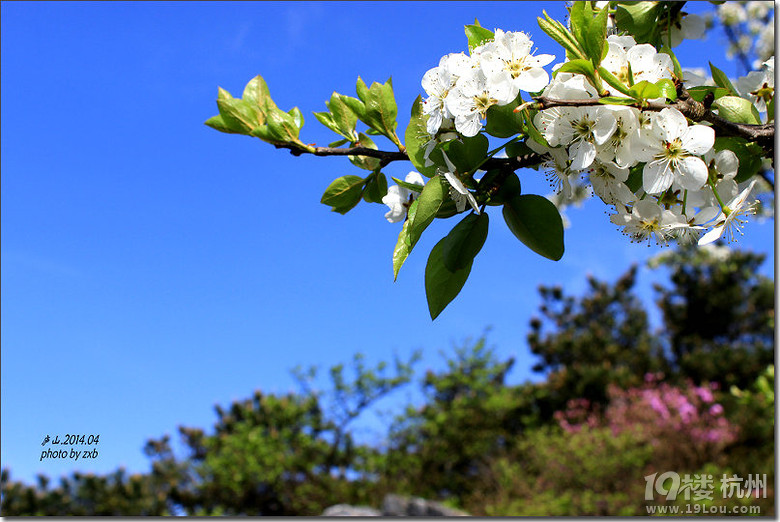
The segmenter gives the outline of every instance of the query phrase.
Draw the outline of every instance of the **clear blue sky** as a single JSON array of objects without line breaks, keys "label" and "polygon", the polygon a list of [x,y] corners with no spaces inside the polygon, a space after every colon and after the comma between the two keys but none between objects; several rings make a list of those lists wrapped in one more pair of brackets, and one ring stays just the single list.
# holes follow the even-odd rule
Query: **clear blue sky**
[{"label": "clear blue sky", "polygon": [[[542,8],[562,20],[564,3],[130,3],[2,2],[2,463],[16,479],[32,480],[39,471],[55,477],[77,469],[104,473],[122,465],[132,471],[146,471],[149,465],[141,450],[145,439],[175,432],[176,425],[210,427],[215,419],[212,405],[250,396],[255,389],[282,394],[295,388],[288,370],[299,364],[327,366],[347,361],[362,350],[370,363],[424,349],[421,370],[442,366],[438,353],[492,325],[489,341],[502,357],[516,356],[515,383],[529,378],[532,361],[525,343],[528,321],[539,305],[536,289],[541,284],[561,284],[570,293],[581,293],[588,273],[611,280],[658,249],[629,243],[610,222],[598,200],[569,211],[565,256],[557,263],[539,257],[515,240],[494,209],[490,236],[462,293],[434,323],[429,318],[422,279],[428,252],[453,223],[436,223],[428,230],[393,284],[390,258],[400,227],[384,221],[385,206],[363,204],[343,217],[318,202],[332,179],[356,170],[343,158],[294,157],[254,139],[217,133],[202,124],[215,113],[217,85],[239,96],[247,80],[262,73],[280,108],[300,107],[306,117],[303,140],[323,145],[337,139],[313,118],[334,90],[353,96],[357,75],[369,82],[393,77],[402,131],[423,75],[443,54],[465,50],[463,26],[478,18],[484,27],[529,31],[540,52],[564,55],[535,24]],[[94,462],[39,461],[44,434],[100,433],[99,456]],[[706,42],[684,43],[680,56],[684,65],[706,66],[707,59],[734,75],[736,66],[723,55],[717,35]],[[769,254],[764,273],[772,275],[774,239],[772,222],[748,226],[743,245]],[[540,174],[522,172],[525,192],[550,192]],[[411,165],[394,163],[385,173],[403,178]],[[642,271],[640,289],[649,300],[651,275]]]}]

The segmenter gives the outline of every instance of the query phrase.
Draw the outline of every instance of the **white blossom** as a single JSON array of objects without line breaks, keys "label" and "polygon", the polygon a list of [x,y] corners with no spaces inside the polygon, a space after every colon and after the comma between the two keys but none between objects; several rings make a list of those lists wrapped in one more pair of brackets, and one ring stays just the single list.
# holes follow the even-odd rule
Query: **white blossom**
[{"label": "white blossom", "polygon": [[481,121],[490,107],[494,105],[505,105],[514,100],[515,96],[512,95],[513,87],[509,78],[505,75],[498,74],[488,77],[481,68],[475,68],[468,71],[458,79],[446,100],[446,107],[455,118],[455,129],[465,137],[472,137],[479,133],[482,127]]},{"label": "white blossom", "polygon": [[542,67],[547,65],[554,59],[554,55],[544,54],[535,56],[531,54],[533,44],[528,35],[522,32],[505,32],[500,29],[495,29],[495,39],[474,49],[473,54],[480,56],[480,63],[488,77],[502,73],[509,76],[509,80],[513,87],[513,100],[517,95],[518,91],[535,92],[540,91],[549,83],[549,77],[547,73]]},{"label": "white blossom", "polygon": [[438,66],[426,72],[421,82],[423,88],[429,97],[423,101],[422,112],[428,115],[427,130],[430,135],[435,135],[441,126],[444,118],[453,118],[446,107],[445,100],[460,75],[469,70],[472,66],[470,58],[462,53],[454,53],[442,57]]},{"label": "white blossom", "polygon": [[673,234],[672,230],[679,222],[671,211],[662,209],[654,199],[650,198],[635,203],[629,212],[624,206],[618,206],[618,213],[610,216],[610,220],[615,224],[623,227],[623,232],[631,238],[633,242],[649,241],[654,238],[657,244],[666,245]]},{"label": "white blossom", "polygon": [[713,242],[720,238],[725,232],[728,236],[731,243],[736,240],[735,233],[742,235],[742,228],[747,221],[741,217],[743,216],[755,213],[755,203],[748,203],[747,200],[749,195],[757,181],[753,180],[750,185],[728,203],[724,208],[722,213],[717,217],[715,226],[699,240],[699,245],[705,245]]},{"label": "white blossom", "polygon": [[632,147],[637,160],[646,164],[643,170],[643,189],[649,194],[658,194],[668,189],[677,180],[683,188],[691,190],[699,190],[707,180],[708,170],[705,164],[699,156],[710,150],[714,143],[715,134],[712,128],[702,125],[694,125],[689,127],[685,118],[679,111],[673,108],[665,108],[654,117],[652,129],[639,131],[640,137],[632,141]]},{"label": "white blossom", "polygon": [[629,175],[629,170],[626,168],[622,168],[611,162],[603,162],[597,161],[591,166],[588,176],[594,193],[598,195],[604,203],[626,206],[636,199],[635,195],[625,184]]},{"label": "white blossom", "polygon": [[414,191],[398,185],[394,185],[388,188],[387,194],[382,198],[382,202],[391,209],[385,214],[385,218],[391,223],[399,222],[405,219],[410,201],[409,200],[410,196],[414,194],[419,194],[425,182],[421,175],[415,171],[410,171],[405,178],[406,182],[420,185],[420,191]]}]

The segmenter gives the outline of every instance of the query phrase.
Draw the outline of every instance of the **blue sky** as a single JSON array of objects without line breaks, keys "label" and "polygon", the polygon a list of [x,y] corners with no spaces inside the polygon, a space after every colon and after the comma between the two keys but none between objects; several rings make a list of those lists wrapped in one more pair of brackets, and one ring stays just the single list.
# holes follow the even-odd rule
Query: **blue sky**
[{"label": "blue sky", "polygon": [[[422,279],[428,252],[454,223],[432,224],[393,283],[390,257],[401,226],[385,222],[386,206],[362,204],[344,217],[318,202],[331,180],[356,170],[343,158],[293,157],[255,139],[218,133],[202,123],[216,112],[217,85],[239,96],[247,80],[262,73],[279,108],[300,107],[306,118],[302,139],[322,146],[337,139],[310,114],[323,109],[333,90],[352,96],[358,74],[368,83],[392,77],[399,108],[399,130],[404,129],[423,74],[445,54],[465,50],[463,26],[478,18],[484,27],[529,31],[540,53],[563,54],[535,25],[543,7],[553,18],[562,19],[564,3],[134,3],[2,2],[2,14],[2,463],[16,479],[32,480],[39,471],[54,477],[75,470],[107,472],[121,465],[134,472],[149,469],[141,450],[145,439],[175,432],[177,425],[210,427],[215,419],[212,406],[247,397],[256,389],[279,394],[296,389],[288,371],[295,366],[346,364],[360,350],[374,363],[423,348],[424,358],[417,370],[442,367],[440,353],[492,326],[488,339],[500,356],[518,358],[511,381],[529,379],[532,360],[525,343],[528,321],[539,305],[536,288],[541,284],[561,284],[570,294],[584,291],[586,273],[612,281],[632,264],[657,253],[657,248],[629,243],[610,222],[599,200],[568,211],[565,257],[557,263],[541,258],[516,241],[494,210],[490,235],[463,291],[434,323],[429,318]],[[43,436],[67,433],[100,434],[99,457],[92,462],[39,461]],[[682,65],[705,66],[708,59],[732,75],[737,67],[722,54],[718,36],[703,42],[687,42],[679,49]],[[748,226],[742,245],[768,254],[765,274],[773,273],[773,222]],[[549,193],[549,188],[538,172],[521,172],[525,192]],[[649,300],[654,275],[642,270],[639,291]],[[387,176],[403,177],[412,167],[407,163],[388,166]]]}]

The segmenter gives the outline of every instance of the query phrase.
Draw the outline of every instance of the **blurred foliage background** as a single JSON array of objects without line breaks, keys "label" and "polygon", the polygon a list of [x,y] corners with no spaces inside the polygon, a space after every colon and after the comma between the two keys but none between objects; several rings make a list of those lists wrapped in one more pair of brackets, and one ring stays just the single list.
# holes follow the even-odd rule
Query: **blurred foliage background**
[{"label": "blurred foliage background", "polygon": [[[35,485],[14,481],[9,469],[2,469],[2,515],[319,515],[328,506],[344,503],[378,506],[387,492],[434,499],[476,515],[647,515],[646,506],[666,504],[663,496],[645,501],[645,475],[670,471],[689,476],[713,475],[714,495],[706,506],[759,506],[761,515],[774,515],[774,281],[757,274],[764,257],[748,252],[717,247],[674,251],[654,260],[652,268],[664,267],[669,275],[668,284],[656,286],[657,305],[664,325],[651,330],[647,307],[633,292],[637,271],[635,266],[612,282],[589,279],[586,294],[572,297],[558,287],[541,287],[539,315],[531,319],[528,346],[539,359],[534,368],[544,380],[509,385],[505,380],[514,360],[498,360],[484,335],[445,354],[446,370],[416,374],[417,355],[368,368],[361,353],[355,356],[348,370],[342,364],[329,369],[330,387],[322,392],[313,388],[318,368],[294,369],[301,391],[282,396],[256,391],[252,397],[216,409],[217,420],[211,430],[180,426],[178,446],[168,435],[147,441],[144,450],[152,463],[149,473],[129,475],[122,469],[104,476],[75,472],[55,482],[41,475]],[[368,443],[355,436],[354,421],[373,409],[379,399],[416,385],[425,399],[396,412],[381,438]],[[718,487],[723,475],[744,477],[767,474],[766,486],[752,498],[724,498]],[[680,497],[668,504],[684,506],[686,501]]]}]

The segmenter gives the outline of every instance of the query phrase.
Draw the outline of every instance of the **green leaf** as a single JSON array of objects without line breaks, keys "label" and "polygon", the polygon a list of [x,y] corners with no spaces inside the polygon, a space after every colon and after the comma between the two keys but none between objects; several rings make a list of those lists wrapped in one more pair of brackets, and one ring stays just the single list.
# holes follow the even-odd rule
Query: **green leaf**
[{"label": "green leaf", "polygon": [[733,137],[716,137],[714,147],[714,151],[731,150],[737,156],[739,163],[738,171],[734,181],[740,183],[748,180],[753,176],[758,173],[762,166],[762,160],[763,154],[760,146],[749,142],[743,138]]},{"label": "green leaf", "polygon": [[721,87],[707,86],[695,86],[697,87],[692,87],[686,90],[694,100],[702,102],[708,93],[713,93],[714,98],[712,99],[717,99],[721,97],[730,94],[728,90]]},{"label": "green leaf", "polygon": [[602,58],[604,46],[606,44],[607,10],[602,8],[594,19],[591,3],[587,1],[577,1],[572,4],[571,13],[571,24],[572,32],[575,37],[584,51],[586,56],[594,66],[598,66]]},{"label": "green leaf", "polygon": [[296,124],[294,117],[278,109],[268,111],[266,115],[267,120],[266,122],[271,135],[277,137],[280,141],[287,142],[297,142],[300,129]]},{"label": "green leaf", "polygon": [[713,102],[713,108],[717,108],[720,116],[734,123],[751,124],[761,124],[760,116],[755,105],[748,100],[737,96],[723,96]]},{"label": "green leaf", "polygon": [[599,66],[598,70],[601,77],[609,85],[618,91],[628,96],[629,94],[629,87],[625,86],[622,81],[615,76],[609,71],[603,67]]},{"label": "green leaf", "polygon": [[446,198],[440,207],[436,215],[436,218],[441,219],[445,219],[453,216],[458,214],[457,206],[454,200],[450,198]]},{"label": "green leaf", "polygon": [[[592,17],[592,9],[589,2],[583,1],[575,1],[571,3],[570,14],[570,24],[571,32],[581,48],[585,51],[586,57],[589,56],[584,44],[585,36],[589,22],[588,18]],[[588,11],[586,14],[586,6]]]},{"label": "green leaf", "polygon": [[[304,118],[302,113],[298,107],[294,107],[287,113],[293,118],[293,122],[300,131],[304,123]],[[296,136],[297,138],[297,133]]]},{"label": "green leaf", "polygon": [[321,199],[321,203],[333,207],[332,211],[344,214],[356,206],[360,201],[364,184],[364,180],[361,176],[347,175],[336,179],[328,186]]},{"label": "green leaf", "polygon": [[[409,219],[407,219],[399,234],[393,250],[393,281],[398,280],[398,272],[401,268],[412,250],[413,247],[410,246],[406,239],[409,235]],[[409,208],[409,213],[410,215],[417,202],[415,200]]]},{"label": "green leaf", "polygon": [[367,104],[369,97],[369,90],[362,78],[358,77],[356,85],[356,91],[360,100]]},{"label": "green leaf", "polygon": [[407,214],[407,218],[403,225],[402,229],[399,234],[398,239],[393,254],[393,267],[394,281],[396,280],[400,269],[414,246],[410,245],[408,239],[411,222],[416,211],[417,201],[413,201],[408,210]]},{"label": "green leaf", "polygon": [[661,96],[673,101],[677,99],[677,92],[676,87],[673,81],[669,79],[662,79],[654,83],[659,89]]},{"label": "green leaf", "polygon": [[767,105],[767,121],[770,122],[774,120],[774,118],[775,98],[773,97],[769,102]]},{"label": "green leaf", "polygon": [[522,115],[513,111],[522,103],[522,98],[520,93],[514,101],[503,106],[492,105],[486,113],[486,124],[485,131],[493,137],[506,138],[510,137],[523,132],[522,119]]},{"label": "green leaf", "polygon": [[720,87],[724,88],[728,90],[730,94],[735,96],[738,94],[736,90],[728,78],[728,76],[710,62],[709,63],[712,74],[712,78],[715,84]]},{"label": "green leaf", "polygon": [[453,272],[470,266],[476,256],[480,251],[487,237],[489,220],[487,213],[483,212],[479,214],[470,213],[454,227],[444,239],[442,250],[442,260],[448,271]]},{"label": "green leaf", "polygon": [[445,143],[443,147],[447,156],[461,174],[471,173],[485,160],[489,146],[489,141],[483,134],[478,134],[472,137],[461,137]]},{"label": "green leaf", "polygon": [[644,164],[638,164],[630,168],[629,175],[626,184],[631,191],[635,193],[642,187],[643,181],[643,172]]},{"label": "green leaf", "polygon": [[632,106],[637,104],[636,100],[632,98],[625,98],[619,97],[608,96],[599,98],[599,103],[610,105],[619,105]]},{"label": "green leaf", "polygon": [[616,5],[615,19],[618,29],[626,32],[632,35],[637,43],[652,43],[654,46],[660,35],[660,31],[658,27],[658,17],[663,7],[662,2],[654,1],[639,1],[637,2],[621,2]]},{"label": "green leaf", "polygon": [[361,121],[365,121],[365,114],[366,110],[365,103],[359,99],[344,95],[341,95],[341,99],[348,107]]},{"label": "green leaf", "polygon": [[265,123],[264,118],[257,108],[251,106],[246,102],[240,99],[230,98],[217,99],[217,103],[222,121],[226,127],[236,133],[245,134],[250,134],[254,128]]},{"label": "green leaf", "polygon": [[577,59],[566,62],[554,72],[554,76],[562,72],[567,72],[585,75],[588,79],[595,80],[595,70],[592,63],[588,60],[584,59]]},{"label": "green leaf", "polygon": [[635,84],[629,89],[629,95],[637,99],[641,100],[658,98],[662,96],[660,88],[656,85],[645,80]]},{"label": "green leaf", "polygon": [[523,115],[524,121],[524,127],[525,133],[529,135],[532,139],[538,143],[547,147],[551,147],[544,137],[535,126],[533,122],[534,116],[537,111],[530,111],[526,109],[521,111]]},{"label": "green leaf", "polygon": [[426,144],[431,140],[431,136],[427,133],[427,116],[422,113],[422,99],[419,95],[415,100],[412,106],[410,122],[405,132],[405,143],[408,156],[411,162],[417,171],[423,175],[430,178],[436,174],[436,165],[425,166],[425,160],[424,156]]},{"label": "green leaf", "polygon": [[242,95],[242,99],[256,106],[262,110],[269,106],[275,108],[276,106],[272,100],[270,94],[268,87],[264,79],[259,75],[250,80],[245,87]]},{"label": "green leaf", "polygon": [[493,32],[478,25],[465,25],[465,31],[468,41],[468,47],[470,51],[482,44],[494,39],[494,34]]},{"label": "green leaf", "polygon": [[363,107],[345,97],[345,101],[361,121],[376,131],[385,136],[398,145],[401,145],[395,134],[397,111],[391,80],[388,80],[385,84],[373,83],[369,90],[359,77],[358,82],[358,95],[362,101]]},{"label": "green leaf", "polygon": [[407,238],[411,247],[413,247],[419,239],[423,232],[434,219],[441,205],[447,194],[447,191],[440,175],[436,175],[427,182],[416,201],[417,202],[416,211],[413,217],[408,217],[411,222]]},{"label": "green leaf", "polygon": [[331,96],[331,98],[326,104],[332,116],[333,121],[341,135],[348,139],[352,139],[355,134],[355,128],[358,118],[357,114],[346,103],[343,96],[334,91]]},{"label": "green leaf", "polygon": [[516,141],[507,145],[505,149],[506,153],[508,157],[517,157],[526,155],[535,152],[523,141]]},{"label": "green leaf", "polygon": [[363,194],[363,199],[369,203],[382,203],[382,199],[387,193],[388,186],[386,177],[382,172],[378,172],[375,174],[368,177]]},{"label": "green leaf", "polygon": [[208,126],[223,133],[244,134],[234,130],[226,124],[222,116],[221,115],[217,115],[210,118],[203,123]]},{"label": "green leaf", "polygon": [[563,225],[559,212],[553,203],[541,196],[531,194],[518,196],[506,203],[503,208],[503,215],[509,228],[516,237],[533,251],[547,258],[558,261],[562,256],[564,251],[563,234]]},{"label": "green leaf", "polygon": [[400,186],[418,193],[422,191],[424,185],[421,185],[407,182],[394,177],[390,177],[394,182]]},{"label": "green leaf", "polygon": [[472,262],[466,267],[453,272],[447,269],[443,261],[443,250],[446,237],[435,245],[429,256],[425,272],[425,290],[430,314],[432,319],[436,318],[459,293],[469,276]]},{"label": "green leaf", "polygon": [[[366,156],[348,156],[348,157],[352,164],[362,169],[373,171],[380,167],[380,159]],[[359,133],[357,141],[353,142],[353,146],[359,146],[372,149],[377,150],[377,146],[370,137],[362,133]]]},{"label": "green leaf", "polygon": [[669,55],[672,61],[673,65],[673,72],[674,76],[678,79],[683,79],[683,72],[680,64],[674,52],[666,45],[664,45],[659,52]]},{"label": "green leaf", "polygon": [[512,172],[507,174],[498,169],[494,169],[486,173],[480,181],[479,185],[480,191],[490,191],[492,194],[487,204],[493,206],[503,205],[508,201],[521,194],[521,183],[516,173]]},{"label": "green leaf", "polygon": [[564,48],[568,59],[583,59],[586,57],[576,40],[570,31],[559,22],[549,17],[545,11],[543,11],[544,19],[538,17],[537,20],[541,29]]}]

